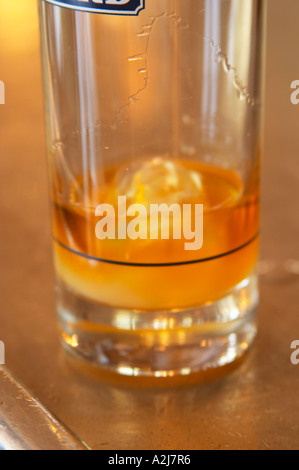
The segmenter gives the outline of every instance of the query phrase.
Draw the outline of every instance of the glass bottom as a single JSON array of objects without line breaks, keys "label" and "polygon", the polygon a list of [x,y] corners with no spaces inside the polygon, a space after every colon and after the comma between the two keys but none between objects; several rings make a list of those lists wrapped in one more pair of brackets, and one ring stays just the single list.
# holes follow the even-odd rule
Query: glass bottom
[{"label": "glass bottom", "polygon": [[198,307],[185,310],[157,311],[129,311],[98,304],[80,297],[59,280],[57,281],[59,322],[62,342],[67,351],[79,359],[83,359],[93,366],[125,376],[146,377],[165,377],[184,376],[225,366],[242,357],[253,343],[257,331],[255,320],[258,301],[258,293],[257,276],[253,274],[218,300]]}]

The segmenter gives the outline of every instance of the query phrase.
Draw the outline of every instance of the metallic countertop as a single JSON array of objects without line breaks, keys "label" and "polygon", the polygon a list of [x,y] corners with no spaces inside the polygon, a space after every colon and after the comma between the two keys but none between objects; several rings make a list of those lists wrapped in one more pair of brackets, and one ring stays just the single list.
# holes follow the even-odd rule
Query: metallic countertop
[{"label": "metallic countertop", "polygon": [[299,78],[299,62],[298,55],[299,31],[298,26],[299,4],[297,0],[269,0],[265,128],[265,147],[263,163],[263,192],[261,282],[260,329],[255,346],[239,367],[226,376],[207,383],[180,387],[144,388],[107,382],[75,368],[61,351],[56,330],[47,184],[37,8],[35,0],[1,1],[0,8],[0,79],[6,84],[6,104],[0,106],[0,289],[0,338],[6,345],[6,364],[35,396],[89,446],[95,449],[267,449],[299,449],[299,367],[291,364],[291,342],[299,339],[299,140],[298,136],[299,108],[290,103],[290,83]]}]

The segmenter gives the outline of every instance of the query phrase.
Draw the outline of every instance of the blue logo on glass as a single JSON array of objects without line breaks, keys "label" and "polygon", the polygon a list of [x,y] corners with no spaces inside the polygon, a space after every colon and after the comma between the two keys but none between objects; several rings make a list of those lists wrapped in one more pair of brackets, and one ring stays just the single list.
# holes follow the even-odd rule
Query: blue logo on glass
[{"label": "blue logo on glass", "polygon": [[121,15],[138,15],[140,11],[145,8],[145,0],[44,0],[47,2],[58,6],[75,10],[82,11],[98,13],[114,14]]}]

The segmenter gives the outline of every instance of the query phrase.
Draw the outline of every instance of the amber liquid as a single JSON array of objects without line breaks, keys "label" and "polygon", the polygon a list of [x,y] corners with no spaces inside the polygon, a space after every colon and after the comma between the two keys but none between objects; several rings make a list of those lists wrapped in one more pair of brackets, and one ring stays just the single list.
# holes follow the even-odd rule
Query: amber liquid
[{"label": "amber liquid", "polygon": [[[247,277],[253,271],[258,255],[258,240],[259,222],[258,171],[254,172],[245,190],[236,171],[222,169],[199,163],[158,158],[154,158],[132,165],[115,167],[107,170],[101,180],[95,175],[87,180],[82,177],[77,178],[71,186],[67,200],[55,195],[54,213],[55,261],[57,273],[61,281],[78,295],[88,300],[116,308],[153,311],[187,309],[215,301]],[[147,206],[154,203],[200,204],[204,204],[204,220],[203,247],[197,251],[185,251],[185,240],[151,240],[149,236],[147,240],[97,240],[95,233],[96,222],[95,209],[98,204],[107,203],[116,206],[118,196],[127,196],[127,204],[141,203]]]}]

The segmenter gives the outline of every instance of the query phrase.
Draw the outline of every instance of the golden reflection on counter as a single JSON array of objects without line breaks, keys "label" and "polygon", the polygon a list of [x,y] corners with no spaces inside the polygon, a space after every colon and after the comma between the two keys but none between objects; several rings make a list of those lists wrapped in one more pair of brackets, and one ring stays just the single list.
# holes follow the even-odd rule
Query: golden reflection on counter
[{"label": "golden reflection on counter", "polygon": [[14,52],[20,54],[20,52],[32,50],[36,49],[37,43],[36,39],[39,31],[38,12],[38,3],[34,1],[13,0],[7,1],[2,0],[0,3],[0,50],[10,53]]}]

